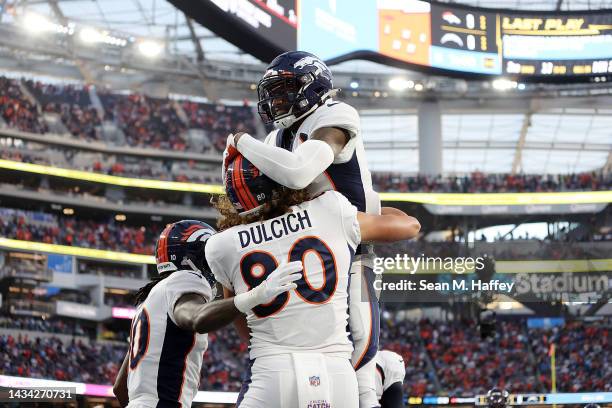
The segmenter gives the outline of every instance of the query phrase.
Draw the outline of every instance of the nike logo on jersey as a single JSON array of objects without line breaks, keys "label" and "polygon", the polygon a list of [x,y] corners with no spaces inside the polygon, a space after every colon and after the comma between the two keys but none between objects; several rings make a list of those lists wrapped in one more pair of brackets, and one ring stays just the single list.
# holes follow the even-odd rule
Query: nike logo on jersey
[{"label": "nike logo on jersey", "polygon": [[289,213],[281,217],[277,217],[269,222],[254,225],[245,230],[238,231],[238,236],[241,248],[245,248],[252,245],[256,245],[284,237],[312,227],[312,224],[307,210]]}]

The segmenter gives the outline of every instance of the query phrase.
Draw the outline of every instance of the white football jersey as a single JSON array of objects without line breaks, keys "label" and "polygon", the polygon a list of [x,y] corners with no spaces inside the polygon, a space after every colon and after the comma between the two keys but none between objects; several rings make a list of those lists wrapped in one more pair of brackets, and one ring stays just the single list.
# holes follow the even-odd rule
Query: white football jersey
[{"label": "white football jersey", "polygon": [[302,143],[310,138],[316,130],[326,127],[332,127],[344,129],[351,138],[341,152],[337,154],[333,162],[326,171],[317,177],[309,187],[311,194],[317,194],[324,191],[333,190],[341,192],[359,211],[376,214],[380,214],[380,200],[378,194],[373,190],[371,176],[367,166],[361,131],[359,114],[354,108],[345,103],[329,99],[308,116],[299,127],[295,135],[285,135],[290,131],[282,129],[272,131],[264,142],[293,151]]},{"label": "white football jersey", "polygon": [[246,316],[251,335],[250,348],[250,359],[271,355],[300,352],[334,353],[339,356],[349,358],[353,348],[347,333],[349,271],[355,250],[360,242],[360,231],[356,216],[357,209],[340,193],[330,191],[294,207],[285,215],[264,221],[232,227],[211,237],[206,245],[206,257],[217,280],[225,287],[237,294],[243,293],[260,284],[281,263],[301,260],[304,264],[304,272],[296,289],[280,295],[268,304],[255,307]]},{"label": "white football jersey", "polygon": [[403,358],[397,353],[387,350],[378,350],[376,357],[376,391],[378,401],[384,392],[393,384],[397,382],[403,382],[406,372]]},{"label": "white football jersey", "polygon": [[190,407],[199,385],[203,355],[207,347],[208,339],[206,334],[200,334],[179,328],[174,320],[173,313],[174,306],[181,296],[188,293],[200,294],[209,302],[212,298],[211,286],[201,274],[190,270],[182,270],[175,272],[157,284],[151,291],[146,299],[137,309],[131,325],[128,374],[129,407],[156,407],[159,402],[161,406]]}]

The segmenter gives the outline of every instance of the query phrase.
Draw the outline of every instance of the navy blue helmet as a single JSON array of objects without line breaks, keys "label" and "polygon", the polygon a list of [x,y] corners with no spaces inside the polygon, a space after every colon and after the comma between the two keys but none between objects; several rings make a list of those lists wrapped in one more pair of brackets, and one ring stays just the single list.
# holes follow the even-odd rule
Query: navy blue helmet
[{"label": "navy blue helmet", "polygon": [[158,273],[169,272],[185,269],[199,271],[213,286],[214,282],[214,277],[210,271],[205,258],[204,247],[209,237],[217,232],[209,225],[203,222],[195,220],[183,220],[167,225],[162,232],[156,244],[156,261]]},{"label": "navy blue helmet", "polygon": [[250,162],[243,155],[237,154],[233,159],[229,161],[226,169],[225,180],[225,187],[226,193],[238,213],[247,214],[255,211],[267,202],[274,198],[281,186],[262,173]]},{"label": "navy blue helmet", "polygon": [[258,111],[264,123],[268,124],[273,123],[276,128],[287,128],[297,121],[303,118],[312,112],[335,93],[332,82],[332,76],[331,72],[324,62],[314,55],[304,51],[290,51],[277,56],[267,67],[263,77],[258,84]]}]

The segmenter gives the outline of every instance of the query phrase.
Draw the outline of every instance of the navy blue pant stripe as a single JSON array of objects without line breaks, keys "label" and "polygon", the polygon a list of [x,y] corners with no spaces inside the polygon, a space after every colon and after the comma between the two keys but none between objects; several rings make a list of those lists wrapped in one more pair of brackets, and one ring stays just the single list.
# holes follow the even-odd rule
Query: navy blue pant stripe
[{"label": "navy blue pant stripe", "polygon": [[244,377],[243,381],[239,394],[236,405],[236,407],[239,407],[245,396],[248,391],[250,385],[252,380],[252,367],[255,361],[255,359],[251,359]]},{"label": "navy blue pant stripe", "polygon": [[195,333],[179,328],[168,316],[167,321],[166,330],[160,357],[157,380],[157,387],[158,401],[157,408],[181,408],[180,398],[182,393],[182,388],[184,384],[184,378],[187,361],[187,357],[195,345]]},{"label": "navy blue pant stripe", "polygon": [[366,286],[368,291],[371,316],[372,322],[368,345],[363,357],[359,363],[355,368],[357,370],[372,360],[376,355],[378,349],[380,326],[380,314],[379,305],[373,284],[376,276],[373,270],[367,267],[363,267],[363,276],[366,280]]}]

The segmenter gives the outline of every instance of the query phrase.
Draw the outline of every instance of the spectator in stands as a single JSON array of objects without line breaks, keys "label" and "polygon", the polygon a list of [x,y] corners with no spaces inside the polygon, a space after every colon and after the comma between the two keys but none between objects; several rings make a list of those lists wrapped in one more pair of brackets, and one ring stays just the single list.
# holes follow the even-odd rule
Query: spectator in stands
[{"label": "spectator in stands", "polygon": [[6,124],[21,131],[35,133],[46,133],[48,129],[40,117],[35,104],[26,97],[22,92],[18,81],[0,76],[0,115]]},{"label": "spectator in stands", "polygon": [[[558,390],[562,392],[583,392],[607,390],[612,386],[612,357],[609,352],[609,332],[610,320],[569,322],[563,326],[551,329],[529,329],[522,319],[501,322],[493,338],[482,339],[474,321],[435,322],[428,320],[415,321],[399,317],[402,312],[384,312],[381,324],[381,345],[402,355],[406,363],[405,389],[408,396],[439,395],[472,395],[485,392],[493,386],[504,387],[514,392],[539,393],[550,390],[550,345],[556,344]],[[45,333],[62,331],[61,321],[45,321],[28,318],[0,318],[0,327],[13,328],[15,333],[0,335],[0,374],[104,384],[112,383],[128,346],[126,342],[105,343],[78,339],[64,340]],[[200,390],[236,391],[240,388],[242,376],[248,365],[248,347],[235,336],[230,328],[224,328],[209,335],[209,348],[205,355]],[[41,332],[41,336],[33,337],[20,331],[25,329]]]},{"label": "spectator in stands", "polygon": [[[154,243],[160,232],[160,227],[154,224],[147,227],[133,227],[117,222],[113,219],[102,222],[65,217],[27,211],[7,209],[1,209],[3,215],[0,219],[0,235],[20,240],[33,241],[112,250],[142,254],[152,254],[154,249]],[[45,222],[39,222],[46,215]],[[41,218],[38,214],[44,214]]]},{"label": "spectator in stands", "polygon": [[58,85],[44,84],[38,81],[26,80],[24,83],[41,104],[44,112],[49,112],[58,114],[62,122],[70,134],[77,138],[90,141],[101,139],[101,131],[100,133],[101,120],[96,109],[91,104],[87,87],[82,87],[75,85]]}]

